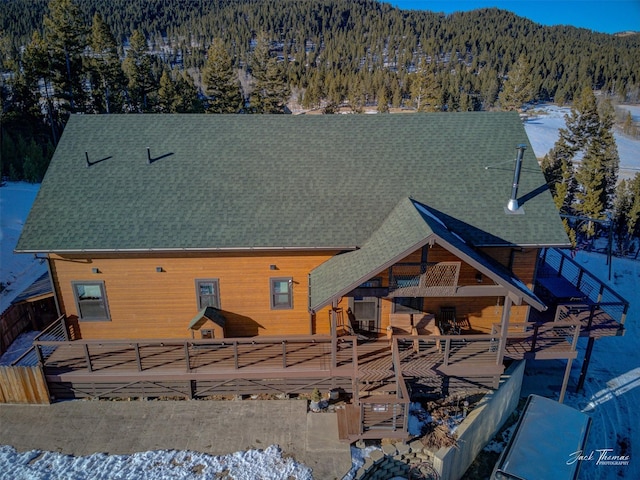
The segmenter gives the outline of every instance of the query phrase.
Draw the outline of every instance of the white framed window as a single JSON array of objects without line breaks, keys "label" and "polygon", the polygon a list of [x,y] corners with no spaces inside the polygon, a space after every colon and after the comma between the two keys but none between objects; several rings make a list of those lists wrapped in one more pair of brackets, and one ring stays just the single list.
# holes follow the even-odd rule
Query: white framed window
[{"label": "white framed window", "polygon": [[111,321],[110,317],[104,281],[73,281],[72,286],[78,314],[79,320],[86,321]]},{"label": "white framed window", "polygon": [[196,290],[198,306],[198,311],[206,307],[211,307],[220,308],[219,285],[218,279],[196,279]]},{"label": "white framed window", "polygon": [[291,277],[280,277],[276,278],[270,278],[271,309],[293,309],[293,297],[292,293],[293,281]]}]

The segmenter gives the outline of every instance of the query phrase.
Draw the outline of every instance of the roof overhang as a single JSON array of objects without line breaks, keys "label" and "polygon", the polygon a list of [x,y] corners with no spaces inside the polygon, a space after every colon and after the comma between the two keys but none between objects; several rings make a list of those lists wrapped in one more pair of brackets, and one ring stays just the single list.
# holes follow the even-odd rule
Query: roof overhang
[{"label": "roof overhang", "polygon": [[[543,312],[548,307],[521,281],[495,260],[475,249],[459,236],[448,229],[443,221],[426,206],[408,199],[399,204],[369,241],[359,250],[336,256],[329,260],[312,271],[310,277],[310,311],[317,311],[350,292],[368,279],[385,270],[424,245],[437,243],[496,283],[490,293],[494,294],[498,292],[511,298],[514,304],[520,305],[524,302]],[[392,247],[383,248],[385,235],[392,236],[386,243]],[[402,238],[402,231],[408,231],[409,239]],[[320,297],[313,292],[321,290],[325,293]],[[474,294],[473,290],[467,289],[465,293]]]}]

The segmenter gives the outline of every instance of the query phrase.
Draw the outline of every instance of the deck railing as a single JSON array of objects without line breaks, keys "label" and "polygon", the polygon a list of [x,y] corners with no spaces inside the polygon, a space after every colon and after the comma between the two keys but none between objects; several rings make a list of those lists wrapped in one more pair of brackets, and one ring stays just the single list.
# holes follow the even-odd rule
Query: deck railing
[{"label": "deck railing", "polygon": [[404,365],[414,361],[415,356],[405,354],[410,351],[417,356],[431,356],[433,361],[437,359],[439,364],[445,367],[451,365],[458,365],[466,363],[470,365],[476,364],[481,361],[485,363],[489,360],[495,365],[499,365],[498,347],[501,336],[499,332],[495,332],[490,335],[485,334],[473,335],[434,335],[400,336],[396,337],[401,358],[401,363]]},{"label": "deck railing", "polygon": [[[235,338],[207,340],[90,340],[62,341],[40,340],[33,343],[47,370],[85,370],[89,373],[110,370],[140,372],[158,369],[173,370],[186,373],[196,372],[200,369],[209,371],[224,370],[237,370],[254,368],[286,370],[297,369],[323,371],[333,371],[330,359],[331,337],[304,337],[275,338],[271,337]],[[355,365],[357,361],[356,339],[352,337],[340,337],[341,353],[337,358],[337,367]],[[45,352],[58,349],[60,354],[52,357]]]},{"label": "deck railing", "polygon": [[395,394],[374,395],[359,399],[361,424],[360,429],[360,434],[364,434],[369,431],[380,430],[395,432],[402,436],[406,435],[408,431],[408,425],[410,398],[405,380],[402,374],[397,339],[394,338],[392,345],[392,360],[395,377]]},{"label": "deck railing", "polygon": [[[510,323],[507,333],[507,339],[519,341],[520,346],[528,349],[527,353],[534,354],[551,350],[567,352],[567,355],[573,357],[576,350],[577,341],[580,335],[581,323],[576,320],[564,320],[562,321],[542,324],[527,322],[522,322]],[[499,323],[492,324],[492,334],[498,334],[501,328]]]},{"label": "deck railing", "polygon": [[538,269],[538,277],[549,277],[553,275],[562,276],[581,292],[589,302],[596,305],[612,317],[617,322],[624,326],[630,303],[592,274],[583,268],[568,255],[561,250],[548,248],[542,250],[540,259],[542,268]]},{"label": "deck railing", "polygon": [[66,317],[62,315],[44,330],[35,337],[33,341],[33,346],[30,348],[17,359],[10,364],[13,366],[36,366],[38,363],[43,364],[48,359],[55,350],[55,345],[51,345],[47,347],[37,348],[37,342],[46,341],[60,342],[61,341],[69,341],[70,339],[66,323]]}]

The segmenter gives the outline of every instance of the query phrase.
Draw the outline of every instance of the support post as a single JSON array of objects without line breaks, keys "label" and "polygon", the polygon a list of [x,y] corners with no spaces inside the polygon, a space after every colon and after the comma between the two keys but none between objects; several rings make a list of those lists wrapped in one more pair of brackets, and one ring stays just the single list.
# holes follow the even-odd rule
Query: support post
[{"label": "support post", "polygon": [[[190,362],[189,347],[188,342],[186,341],[184,342],[184,346],[186,365],[186,369],[187,373],[191,372]],[[191,398],[193,398],[193,395],[191,395]]]},{"label": "support post", "polygon": [[336,315],[337,303],[335,300],[332,302],[331,317],[331,345],[331,364],[332,368],[337,368],[337,320]]},{"label": "support post", "polygon": [[591,356],[595,340],[593,337],[589,337],[581,370],[576,389],[576,392],[578,392],[583,388],[586,377]]},{"label": "support post", "polygon": [[502,314],[499,346],[498,350],[497,365],[502,365],[504,360],[504,355],[505,355],[509,324],[510,314],[510,310],[512,305],[512,301],[510,296],[506,295],[504,298],[504,302]]},{"label": "support post", "polygon": [[138,370],[140,373],[142,370],[142,366],[140,352],[138,343],[135,343],[134,346],[135,348],[136,358]]},{"label": "support post", "polygon": [[91,361],[91,359],[89,351],[88,344],[84,343],[85,360],[86,358],[88,372],[93,372]]},{"label": "support post", "polygon": [[569,358],[567,361],[567,365],[565,369],[565,372],[559,398],[559,403],[563,403],[571,370],[572,363],[573,359]]},{"label": "support post", "polygon": [[287,361],[286,356],[287,352],[286,345],[286,340],[283,340],[282,343],[282,359],[283,365],[282,363],[282,368],[285,369],[287,368]]}]

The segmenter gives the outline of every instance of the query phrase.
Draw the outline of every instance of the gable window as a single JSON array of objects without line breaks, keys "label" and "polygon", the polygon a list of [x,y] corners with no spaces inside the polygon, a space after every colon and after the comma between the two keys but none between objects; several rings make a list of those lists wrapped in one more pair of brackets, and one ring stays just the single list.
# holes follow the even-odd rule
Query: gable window
[{"label": "gable window", "polygon": [[109,312],[104,283],[103,281],[76,281],[71,283],[74,294],[79,320],[110,320]]},{"label": "gable window", "polygon": [[292,288],[293,282],[292,278],[289,277],[285,278],[270,278],[271,309],[293,309],[293,303]]},{"label": "gable window", "polygon": [[198,299],[198,310],[208,307],[220,308],[219,287],[218,279],[198,279],[196,282],[196,288]]}]

